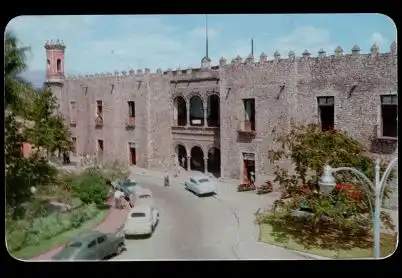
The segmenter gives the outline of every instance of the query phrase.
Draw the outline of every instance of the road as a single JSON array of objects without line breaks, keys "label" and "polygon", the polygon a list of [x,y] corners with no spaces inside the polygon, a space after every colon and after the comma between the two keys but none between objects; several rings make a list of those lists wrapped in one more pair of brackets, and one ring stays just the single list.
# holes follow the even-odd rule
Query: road
[{"label": "road", "polygon": [[238,230],[238,224],[235,217],[228,207],[214,197],[198,197],[187,191],[181,185],[174,185],[170,188],[166,188],[151,181],[141,181],[140,184],[152,190],[155,203],[160,212],[160,220],[152,237],[147,239],[126,239],[127,250],[111,260],[217,260],[238,259],[234,249],[237,243]]}]

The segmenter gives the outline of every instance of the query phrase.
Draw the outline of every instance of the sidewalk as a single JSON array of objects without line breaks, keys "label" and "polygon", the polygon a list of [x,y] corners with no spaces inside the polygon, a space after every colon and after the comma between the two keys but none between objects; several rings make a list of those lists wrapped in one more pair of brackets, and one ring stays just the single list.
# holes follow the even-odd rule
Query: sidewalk
[{"label": "sidewalk", "polygon": [[[113,233],[117,232],[121,229],[125,222],[128,211],[128,209],[122,210],[116,209],[111,207],[108,215],[105,220],[101,223],[95,228],[92,230],[97,231],[99,231],[103,233]],[[51,257],[58,253],[63,247],[64,246],[60,246],[43,254],[38,256],[31,259],[29,259],[33,261],[42,260],[51,260]],[[113,203],[110,201],[108,201],[108,204]]]}]

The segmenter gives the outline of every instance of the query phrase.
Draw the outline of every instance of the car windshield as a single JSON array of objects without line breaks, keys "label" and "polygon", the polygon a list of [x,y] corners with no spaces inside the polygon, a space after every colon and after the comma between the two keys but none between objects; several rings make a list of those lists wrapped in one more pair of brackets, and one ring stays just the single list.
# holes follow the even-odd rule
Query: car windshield
[{"label": "car windshield", "polygon": [[209,180],[205,178],[201,179],[199,179],[198,182],[200,183],[204,183],[209,182]]},{"label": "car windshield", "polygon": [[138,213],[132,213],[131,216],[133,218],[145,217],[147,215],[145,213],[141,213],[137,212]]}]

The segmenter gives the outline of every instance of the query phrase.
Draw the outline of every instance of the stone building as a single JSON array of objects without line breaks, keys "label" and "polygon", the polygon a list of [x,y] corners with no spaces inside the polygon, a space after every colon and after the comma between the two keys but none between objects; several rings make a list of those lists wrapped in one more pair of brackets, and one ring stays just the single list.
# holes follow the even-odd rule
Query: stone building
[{"label": "stone building", "polygon": [[65,117],[70,127],[75,148],[74,155],[95,154],[99,160],[105,163],[114,161],[162,170],[172,170],[177,164],[183,168],[210,172],[217,176],[234,179],[246,179],[253,171],[257,182],[262,181],[272,173],[273,167],[268,160],[268,150],[275,146],[274,139],[280,133],[289,130],[291,123],[318,123],[325,129],[336,129],[343,130],[363,143],[369,153],[388,158],[397,151],[397,45],[393,43],[389,52],[381,53],[375,44],[369,54],[361,54],[358,46],[353,47],[350,54],[345,54],[341,47],[335,49],[334,55],[327,56],[324,50],[319,51],[318,57],[312,57],[307,49],[299,58],[292,51],[283,59],[277,51],[271,60],[263,53],[256,62],[251,54],[244,60],[238,56],[229,63],[222,57],[217,66],[211,66],[211,61],[207,56],[202,59],[200,68],[151,72],[149,69],[125,72],[104,73],[85,76],[64,77],[64,44],[58,41],[45,44],[47,59],[47,84],[59,100],[61,112]]}]

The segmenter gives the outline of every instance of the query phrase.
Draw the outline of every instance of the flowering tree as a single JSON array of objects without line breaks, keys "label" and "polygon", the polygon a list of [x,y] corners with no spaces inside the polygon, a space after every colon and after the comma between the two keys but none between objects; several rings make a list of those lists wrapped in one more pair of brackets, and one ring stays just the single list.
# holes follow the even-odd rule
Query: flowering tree
[{"label": "flowering tree", "polygon": [[[365,232],[369,230],[371,223],[372,204],[374,203],[374,196],[371,188],[350,173],[344,172],[337,173],[335,177],[339,183],[330,196],[324,196],[319,193],[318,180],[322,173],[324,165],[328,164],[334,167],[356,167],[372,180],[374,179],[374,165],[372,160],[363,154],[363,148],[357,141],[349,137],[345,133],[337,131],[322,131],[316,124],[297,127],[293,126],[289,133],[276,139],[281,145],[280,150],[269,150],[269,157],[272,163],[284,158],[290,159],[295,164],[295,173],[291,174],[285,169],[277,167],[274,173],[276,177],[274,181],[279,183],[283,192],[281,198],[275,202],[275,207],[282,211],[275,216],[288,219],[292,219],[291,215],[293,211],[301,208],[311,212],[312,217],[308,219],[313,228],[317,229],[329,220],[333,226],[343,230],[357,230]],[[389,215],[382,213],[382,219],[389,228],[393,228]],[[385,198],[389,197],[390,192],[388,188],[385,192]]]}]

